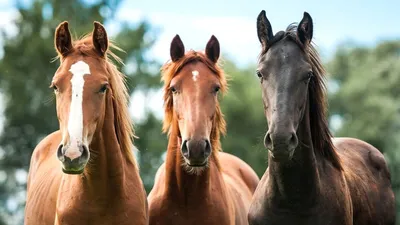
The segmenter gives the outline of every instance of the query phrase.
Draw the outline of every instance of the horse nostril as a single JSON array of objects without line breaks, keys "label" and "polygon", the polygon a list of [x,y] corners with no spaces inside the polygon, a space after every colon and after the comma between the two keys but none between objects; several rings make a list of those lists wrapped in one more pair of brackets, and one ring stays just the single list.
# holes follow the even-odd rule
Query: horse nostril
[{"label": "horse nostril", "polygon": [[189,141],[185,140],[182,142],[181,149],[182,153],[184,157],[188,158],[189,156],[188,146],[188,142]]},{"label": "horse nostril", "polygon": [[272,148],[272,140],[270,135],[270,131],[269,133],[268,131],[264,139],[264,144],[267,149],[271,150]]},{"label": "horse nostril", "polygon": [[85,146],[87,145],[83,145],[81,146],[80,146],[82,154],[81,153],[81,158],[85,160],[89,158],[89,151],[87,147]]},{"label": "horse nostril", "polygon": [[211,145],[209,141],[210,140],[205,140],[205,151],[204,153],[205,157],[208,157],[211,153],[212,150]]},{"label": "horse nostril", "polygon": [[63,152],[63,146],[64,145],[60,144],[57,150],[57,156],[59,160],[63,162],[65,160]]},{"label": "horse nostril", "polygon": [[292,149],[293,148],[297,147],[298,143],[298,139],[296,133],[294,132],[290,134],[292,135],[291,136],[289,140],[289,145]]}]

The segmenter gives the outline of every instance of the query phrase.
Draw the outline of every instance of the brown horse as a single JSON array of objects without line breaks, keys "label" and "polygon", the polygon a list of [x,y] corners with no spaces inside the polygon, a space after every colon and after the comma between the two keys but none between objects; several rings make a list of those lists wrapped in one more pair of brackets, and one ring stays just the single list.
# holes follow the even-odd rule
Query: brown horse
[{"label": "brown horse", "polygon": [[376,148],[358,139],[346,138],[332,138],[326,118],[326,103],[325,72],[316,50],[311,42],[313,34],[313,25],[311,16],[306,11],[298,26],[290,25],[286,32],[280,31],[274,37],[271,25],[263,10],[259,15],[257,21],[258,37],[262,45],[262,51],[259,60],[257,74],[261,82],[264,107],[269,129],[265,137],[265,145],[269,152],[269,166],[256,189],[249,212],[249,223],[255,225],[295,224],[330,225],[365,225],[370,224],[391,225],[395,223],[395,204],[389,171],[383,156]]},{"label": "brown horse", "polygon": [[44,138],[34,150],[31,161],[27,186],[27,196],[25,216],[25,225],[92,224],[148,224],[148,212],[146,195],[132,150],[133,129],[128,112],[128,95],[123,76],[112,63],[108,57],[118,59],[108,48],[111,44],[108,40],[106,31],[100,23],[94,22],[94,30],[92,34],[80,40],[72,41],[67,22],[63,22],[57,28],[55,34],[55,46],[61,63],[53,78],[51,86],[54,90],[56,98],[56,106],[60,129]]},{"label": "brown horse", "polygon": [[167,224],[180,225],[194,224],[221,225],[247,224],[247,214],[252,195],[258,183],[259,179],[253,170],[244,162],[235,156],[221,152],[220,140],[220,134],[225,132],[225,124],[218,100],[218,91],[224,92],[227,88],[227,82],[224,73],[217,64],[220,52],[219,42],[213,35],[205,48],[205,54],[191,50],[185,54],[184,45],[177,34],[171,44],[170,53],[172,61],[163,66],[163,70],[165,115],[163,131],[169,131],[169,140],[166,161],[159,169],[156,175],[154,187],[149,196],[149,204],[150,224],[155,225]]}]

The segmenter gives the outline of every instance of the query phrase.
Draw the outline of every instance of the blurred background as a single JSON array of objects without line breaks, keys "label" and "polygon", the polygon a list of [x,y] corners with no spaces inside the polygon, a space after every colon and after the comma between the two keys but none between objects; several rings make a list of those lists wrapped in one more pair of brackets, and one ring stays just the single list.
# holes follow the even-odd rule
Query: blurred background
[{"label": "blurred background", "polygon": [[261,10],[265,9],[275,33],[286,28],[291,23],[300,21],[305,10],[314,18],[314,39],[329,75],[328,89],[329,95],[329,118],[331,129],[335,136],[346,136],[359,138],[370,143],[383,152],[389,164],[392,175],[393,186],[400,206],[400,54],[399,1],[347,1],[343,0],[327,1],[241,1],[237,0],[223,1],[206,0],[202,1],[152,0],[141,1],[101,0],[28,0],[14,1],[0,0],[0,220],[0,224],[17,225],[23,224],[27,170],[33,149],[42,138],[58,128],[53,92],[49,87],[51,79],[59,64],[51,61],[56,55],[53,44],[54,32],[57,25],[67,19],[74,37],[79,37],[93,30],[93,20],[104,23],[109,35],[126,53],[116,52],[124,60],[125,66],[120,65],[121,70],[127,75],[131,95],[130,110],[138,138],[134,143],[140,151],[137,155],[141,170],[141,175],[147,191],[151,190],[156,169],[163,162],[167,145],[166,135],[161,133],[161,122],[163,118],[161,85],[159,70],[161,65],[169,59],[170,42],[176,33],[180,35],[187,49],[202,50],[213,33],[220,40],[224,69],[231,79],[229,92],[221,100],[229,132],[222,139],[223,149],[245,160],[261,177],[267,166],[267,152],[263,146],[263,138],[267,128],[262,106],[260,85],[255,72],[256,62],[260,49],[256,31],[256,18]]}]

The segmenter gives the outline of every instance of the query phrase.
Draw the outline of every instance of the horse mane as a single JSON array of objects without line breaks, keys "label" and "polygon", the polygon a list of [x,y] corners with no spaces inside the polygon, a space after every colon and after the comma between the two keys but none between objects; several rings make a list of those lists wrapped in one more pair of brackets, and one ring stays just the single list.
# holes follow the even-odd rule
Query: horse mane
[{"label": "horse mane", "polygon": [[287,28],[285,32],[283,31],[278,32],[272,39],[268,47],[262,51],[260,56],[264,55],[271,46],[281,40],[287,38],[295,42],[304,52],[312,68],[314,76],[310,82],[309,86],[310,116],[310,124],[312,141],[314,149],[318,149],[315,153],[330,161],[337,169],[341,170],[343,169],[341,161],[336,151],[332,141],[333,136],[330,132],[327,117],[327,113],[326,80],[325,76],[326,72],[322,63],[321,62],[318,52],[315,48],[313,41],[309,44],[303,44],[297,37],[297,23],[292,23]]},{"label": "horse mane", "polygon": [[[204,64],[216,75],[219,80],[220,84],[220,89],[223,94],[228,90],[227,81],[225,75],[223,71],[218,64],[211,62],[204,53],[192,50],[190,50],[179,60],[175,62],[169,61],[163,65],[161,69],[162,75],[161,79],[164,83],[163,92],[164,90],[164,116],[163,127],[162,129],[164,133],[167,132],[169,136],[171,133],[172,124],[176,118],[174,116],[172,93],[169,87],[172,80],[179,72],[185,65],[192,63],[199,62]],[[222,151],[220,140],[220,134],[226,134],[226,123],[220,107],[219,102],[217,102],[216,107],[216,113],[214,119],[212,130],[210,136],[210,140],[214,150],[218,151]]]},{"label": "horse mane", "polygon": [[[117,140],[122,151],[126,156],[129,162],[136,166],[138,165],[133,155],[132,148],[136,148],[133,144],[133,139],[136,138],[129,113],[128,106],[129,93],[127,88],[125,75],[119,71],[117,67],[112,60],[123,65],[122,60],[110,49],[112,48],[119,51],[123,51],[111,41],[109,41],[106,57],[102,58],[98,54],[94,49],[94,46],[92,40],[92,32],[79,39],[73,41],[73,51],[69,54],[77,54],[91,57],[99,59],[99,61],[104,61],[106,71],[109,73],[109,83],[111,91],[114,114],[114,123]],[[62,56],[56,56],[61,59],[61,64],[63,60]]]}]

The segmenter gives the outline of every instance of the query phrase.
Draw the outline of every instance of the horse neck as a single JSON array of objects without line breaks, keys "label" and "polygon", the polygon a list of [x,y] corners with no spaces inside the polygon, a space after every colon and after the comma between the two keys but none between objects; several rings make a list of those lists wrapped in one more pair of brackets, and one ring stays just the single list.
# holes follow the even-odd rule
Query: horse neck
[{"label": "horse neck", "polygon": [[[291,161],[282,163],[274,161],[269,155],[269,174],[271,185],[269,191],[272,192],[272,199],[279,205],[283,207],[306,207],[308,203],[312,205],[318,192],[319,184],[319,178],[316,157],[313,146],[310,125],[309,104],[308,100],[305,110],[303,118],[300,123],[297,133],[299,144],[295,151]],[[296,205],[297,202],[300,205]]]},{"label": "horse neck", "polygon": [[[81,188],[82,196],[89,198],[112,193],[113,197],[119,193],[123,194],[125,192],[126,180],[133,180],[126,176],[135,176],[138,180],[137,170],[136,166],[130,163],[122,150],[118,141],[114,123],[114,111],[112,97],[108,95],[107,100],[105,116],[104,120],[100,129],[95,132],[93,139],[89,147],[90,149],[90,159],[84,171],[82,176],[64,176],[64,179],[70,179],[73,183]],[[129,174],[125,173],[129,169]]]},{"label": "horse neck", "polygon": [[[221,181],[222,177],[218,168],[218,160],[215,155],[215,153],[210,156],[209,161],[209,165],[200,175],[189,174],[182,165],[184,163],[179,149],[180,143],[176,132],[172,132],[169,138],[169,140],[166,161],[166,178],[165,182],[166,192],[174,201],[180,201],[189,204],[192,202],[198,204],[205,200],[205,196],[209,196],[211,181],[215,181],[214,185],[222,185]],[[211,179],[215,177],[216,179]]]}]

